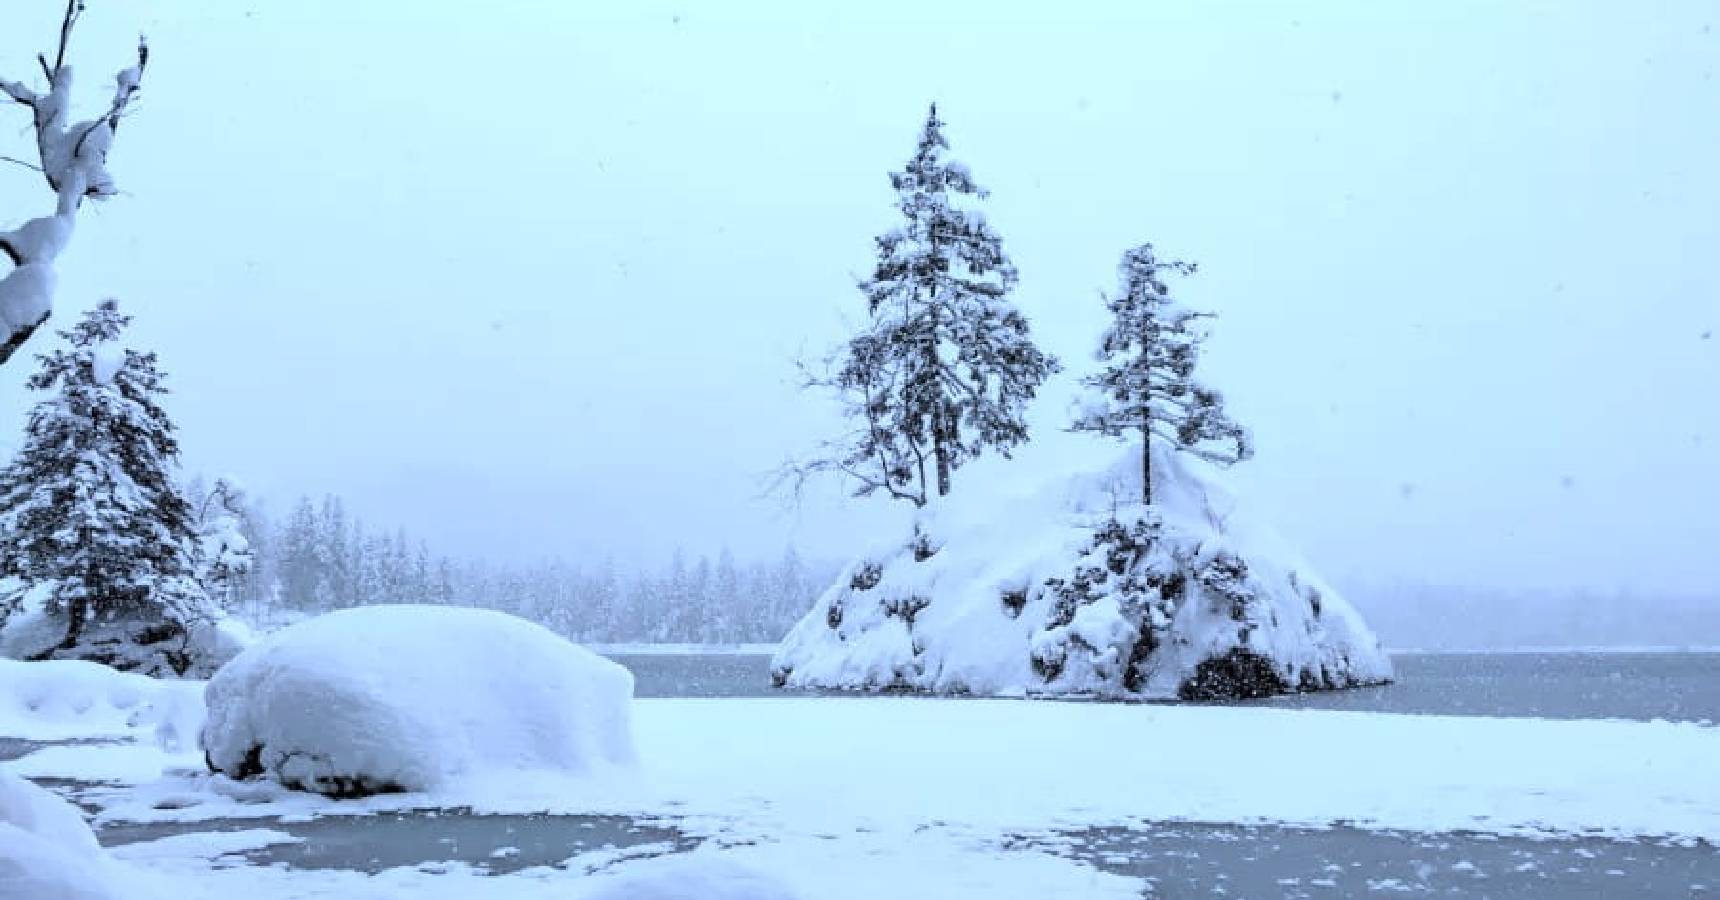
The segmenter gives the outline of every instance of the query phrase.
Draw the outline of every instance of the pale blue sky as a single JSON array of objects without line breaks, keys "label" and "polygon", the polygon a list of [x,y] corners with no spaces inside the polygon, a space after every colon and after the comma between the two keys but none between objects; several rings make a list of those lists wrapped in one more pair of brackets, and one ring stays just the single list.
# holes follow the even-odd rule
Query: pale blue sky
[{"label": "pale blue sky", "polygon": [[[1060,3],[1028,16],[992,4],[728,4],[390,3],[92,1],[73,54],[91,101],[139,28],[155,45],[144,100],[117,140],[113,169],[127,195],[86,217],[65,262],[58,323],[113,293],[137,316],[137,341],[162,352],[191,469],[233,473],[281,507],[297,493],[340,492],[366,520],[404,525],[444,549],[501,557],[663,559],[672,546],[772,555],[789,539],[816,555],[840,556],[853,537],[889,527],[891,511],[822,494],[794,515],[756,499],[760,474],[831,427],[829,405],[793,390],[792,357],[826,347],[858,311],[872,235],[892,222],[887,172],[906,159],[927,100],[940,101],[955,152],[994,193],[988,209],[1023,275],[1017,300],[1074,375],[1086,368],[1119,252],[1145,239],[1202,265],[1183,297],[1220,314],[1206,372],[1256,433],[1260,456],[1237,479],[1314,561],[1337,577],[1698,590],[1720,584],[1720,339],[1720,280],[1713,263],[1720,240],[1720,40],[1713,3]],[[58,2],[20,0],[0,40],[0,71],[17,78],[58,24]],[[47,199],[31,172],[0,168],[0,224],[39,214]],[[0,441],[16,440],[28,366],[0,368]],[[0,154],[28,151],[24,119],[3,110]],[[1043,429],[1063,424],[1066,384],[1033,411]]]}]

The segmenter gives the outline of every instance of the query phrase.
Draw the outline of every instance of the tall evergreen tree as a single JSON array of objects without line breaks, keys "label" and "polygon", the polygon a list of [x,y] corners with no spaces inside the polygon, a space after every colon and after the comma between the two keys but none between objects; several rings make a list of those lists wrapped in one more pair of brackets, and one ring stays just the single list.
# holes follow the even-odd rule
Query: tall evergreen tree
[{"label": "tall evergreen tree", "polygon": [[159,671],[164,663],[181,674],[192,664],[186,642],[193,626],[213,619],[218,612],[198,580],[199,540],[194,512],[172,478],[178,451],[173,425],[158,401],[167,392],[154,355],[121,347],[119,339],[130,319],[109,299],[61,335],[70,345],[39,357],[41,368],[28,382],[32,390],[54,392],[31,411],[23,448],[0,476],[0,574],[14,577],[47,613],[64,620],[64,639],[38,656],[82,656],[124,667]]},{"label": "tall evergreen tree", "polygon": [[1252,456],[1252,443],[1247,430],[1226,415],[1221,394],[1194,379],[1200,348],[1205,337],[1198,320],[1208,317],[1175,304],[1161,275],[1167,272],[1186,275],[1196,271],[1192,263],[1158,260],[1150,243],[1126,251],[1119,266],[1120,289],[1106,301],[1114,319],[1102,338],[1097,357],[1108,366],[1082,381],[1095,392],[1077,415],[1071,429],[1121,437],[1128,434],[1141,435],[1142,503],[1152,504],[1151,444],[1155,441],[1225,467]]},{"label": "tall evergreen tree", "polygon": [[839,352],[836,374],[814,382],[837,389],[858,426],[850,439],[829,446],[830,456],[799,468],[800,473],[835,469],[857,479],[861,496],[881,491],[919,506],[950,491],[953,471],[989,448],[1005,454],[1028,438],[1023,408],[1059,364],[1032,344],[1026,319],[1006,298],[1018,277],[1004,251],[1000,238],[970,201],[986,197],[965,166],[945,157],[949,146],[935,104],[931,107],[914,154],[904,169],[890,176],[904,224],[876,238],[877,262],[872,276],[861,284],[869,316],[864,329]]}]

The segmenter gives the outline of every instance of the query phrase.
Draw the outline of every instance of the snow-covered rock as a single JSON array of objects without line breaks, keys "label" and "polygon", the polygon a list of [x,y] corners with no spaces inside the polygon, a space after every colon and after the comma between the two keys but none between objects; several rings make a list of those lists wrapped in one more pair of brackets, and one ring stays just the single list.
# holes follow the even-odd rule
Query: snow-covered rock
[{"label": "snow-covered rock", "polygon": [[1099,456],[1081,448],[1034,446],[1010,460],[986,460],[966,468],[955,495],[923,512],[912,538],[856,559],[787,636],[773,659],[773,679],[781,686],[857,689],[902,689],[989,694],[1065,694],[1212,699],[1385,682],[1393,675],[1389,659],[1355,610],[1307,567],[1271,530],[1250,519],[1210,467],[1183,454],[1154,454],[1154,506],[1141,507],[1138,451]]},{"label": "snow-covered rock", "polygon": [[582,896],[582,900],[798,900],[799,896],[776,879],[758,870],[733,861],[716,852],[695,852],[653,859],[628,865],[615,875],[601,878],[595,888]]},{"label": "snow-covered rock", "polygon": [[630,719],[633,678],[626,669],[570,643],[538,625],[496,611],[429,606],[375,606],[338,611],[289,626],[247,649],[215,675],[206,689],[208,717],[201,739],[211,768],[237,778],[264,775],[291,787],[340,796],[399,790],[434,790],[458,779],[499,772],[535,771],[588,776],[630,767],[634,760]]},{"label": "snow-covered rock", "polygon": [[117,900],[128,895],[117,889],[113,864],[104,854],[92,832],[75,807],[21,777],[0,770],[0,900]]}]

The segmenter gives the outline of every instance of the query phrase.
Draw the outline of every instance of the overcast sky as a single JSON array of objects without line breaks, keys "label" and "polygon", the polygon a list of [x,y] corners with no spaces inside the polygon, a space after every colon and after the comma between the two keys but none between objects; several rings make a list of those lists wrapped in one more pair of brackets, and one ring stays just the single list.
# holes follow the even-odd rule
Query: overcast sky
[{"label": "overcast sky", "polygon": [[[1178,288],[1187,302],[1220,313],[1205,372],[1257,434],[1258,458],[1235,473],[1246,493],[1334,577],[1699,591],[1720,579],[1720,89],[1713,3],[1043,3],[1031,18],[999,2],[822,4],[195,2],[92,0],[71,55],[93,104],[139,29],[154,45],[142,103],[117,138],[112,167],[126,195],[88,213],[66,258],[56,325],[111,294],[136,316],[135,343],[160,350],[190,470],[234,474],[283,513],[297,494],[341,493],[367,522],[405,526],[442,550],[518,560],[550,555],[656,563],[672,549],[773,556],[788,542],[831,558],[894,521],[886,502],[844,503],[832,488],[793,512],[757,497],[763,473],[834,427],[828,402],[795,392],[792,358],[824,350],[859,313],[873,235],[893,223],[887,173],[908,158],[928,100],[938,100],[956,156],[993,192],[988,212],[1023,275],[1016,300],[1074,375],[1088,368],[1120,251],[1144,240],[1202,267]],[[0,31],[0,73],[22,78],[58,26],[58,0],[15,0]],[[0,165],[0,225],[43,213],[50,198],[28,170]],[[0,440],[17,443],[29,364],[0,368]],[[26,120],[0,109],[0,154],[29,155]],[[1043,432],[1066,422],[1067,385],[1050,390],[1032,416]]]}]

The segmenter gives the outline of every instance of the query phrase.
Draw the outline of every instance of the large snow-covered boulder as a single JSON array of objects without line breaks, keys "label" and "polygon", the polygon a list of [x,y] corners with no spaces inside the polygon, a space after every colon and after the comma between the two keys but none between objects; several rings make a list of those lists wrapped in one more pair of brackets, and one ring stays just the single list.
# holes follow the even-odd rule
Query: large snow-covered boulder
[{"label": "large snow-covered boulder", "polygon": [[1316,575],[1272,531],[1249,518],[1209,465],[1169,452],[1154,454],[1154,506],[1141,506],[1139,452],[1091,457],[1070,475],[1071,450],[1029,450],[1013,461],[988,460],[965,469],[958,494],[922,513],[910,538],[857,558],[786,637],[773,660],[773,679],[781,686],[853,689],[901,689],[964,693],[1220,699],[1385,682],[1393,675],[1389,660],[1356,611]]},{"label": "large snow-covered boulder", "polygon": [[0,900],[117,900],[126,895],[115,889],[114,865],[105,855],[77,809],[47,791],[15,775],[0,770]]},{"label": "large snow-covered boulder", "polygon": [[400,790],[434,790],[463,777],[506,771],[533,771],[592,776],[633,765],[630,717],[633,680],[630,672],[532,623],[495,611],[428,606],[375,606],[339,611],[291,625],[248,648],[216,674],[205,690],[208,715],[201,739],[211,768],[238,779],[262,775],[292,787],[341,797]]}]

